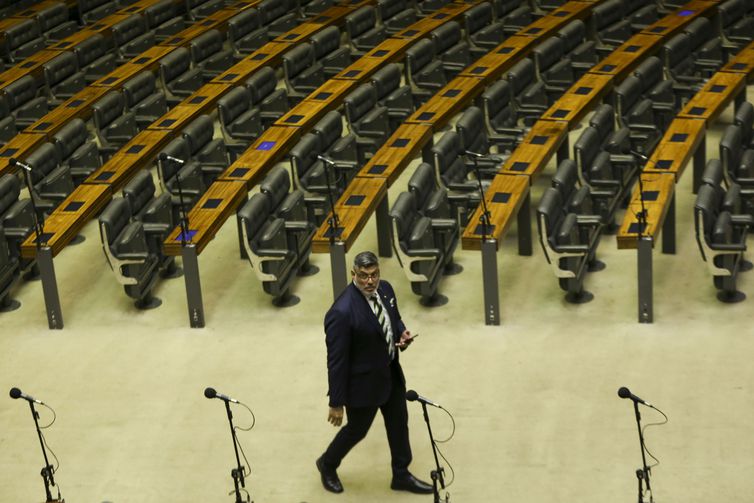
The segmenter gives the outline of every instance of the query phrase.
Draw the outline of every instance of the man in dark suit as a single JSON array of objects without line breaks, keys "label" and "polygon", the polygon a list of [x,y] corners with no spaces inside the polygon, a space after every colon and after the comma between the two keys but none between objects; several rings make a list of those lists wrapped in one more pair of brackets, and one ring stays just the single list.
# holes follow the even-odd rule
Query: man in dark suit
[{"label": "man in dark suit", "polygon": [[426,494],[433,492],[432,486],[415,478],[408,470],[412,457],[408,433],[405,380],[399,361],[398,352],[406,349],[413,339],[401,319],[392,285],[385,281],[380,281],[378,259],[372,252],[362,252],[355,257],[352,272],[353,281],[338,298],[325,316],[325,324],[329,389],[329,410],[328,421],[337,427],[342,424],[345,407],[348,422],[337,434],[325,452],[316,462],[325,489],[337,493],[343,492],[343,488],[336,471],[342,460],[351,449],[365,437],[379,408],[383,416],[391,453],[393,474],[391,489]]}]

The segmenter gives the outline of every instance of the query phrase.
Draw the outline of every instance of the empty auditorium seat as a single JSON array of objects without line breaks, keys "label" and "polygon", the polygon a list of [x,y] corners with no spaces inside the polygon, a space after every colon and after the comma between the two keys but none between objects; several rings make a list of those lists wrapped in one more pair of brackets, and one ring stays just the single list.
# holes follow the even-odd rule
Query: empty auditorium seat
[{"label": "empty auditorium seat", "polygon": [[571,87],[575,81],[575,77],[570,59],[564,51],[564,47],[560,38],[556,37],[550,37],[538,45],[532,50],[532,54],[537,74],[545,86],[545,91],[547,94],[548,102],[552,103]]},{"label": "empty auditorium seat", "polygon": [[224,3],[223,0],[186,0],[186,12],[191,20],[201,20],[218,10],[224,7]]},{"label": "empty auditorium seat", "polygon": [[411,87],[416,102],[420,104],[425,102],[436,92],[447,84],[447,80],[442,67],[442,62],[435,58],[435,49],[432,41],[426,38],[417,42],[406,51],[405,67],[407,80]]},{"label": "empty auditorium seat", "polygon": [[746,16],[747,7],[744,0],[727,0],[717,6],[718,29],[723,38],[723,47],[731,54],[735,53],[741,48],[751,42],[754,32],[754,18]]},{"label": "empty auditorium seat", "polygon": [[590,187],[580,183],[577,165],[572,159],[565,159],[559,163],[551,183],[552,187],[560,193],[566,212],[584,215],[590,215],[597,214],[596,207],[592,198]]},{"label": "empty auditorium seat", "polygon": [[262,121],[266,127],[274,122],[288,112],[290,106],[285,89],[277,89],[277,78],[273,69],[269,67],[263,67],[246,80],[244,84],[251,94],[252,103],[256,106],[260,108]]},{"label": "empty auditorium seat", "polygon": [[641,92],[643,96],[651,101],[653,110],[660,124],[661,129],[665,131],[680,109],[680,105],[681,101],[674,92],[672,80],[664,80],[663,65],[659,58],[653,56],[646,59],[635,69],[633,73],[641,82]]},{"label": "empty auditorium seat", "polygon": [[576,78],[580,77],[595,65],[600,59],[597,53],[595,42],[586,37],[586,26],[582,20],[574,20],[569,23],[558,31],[555,35],[562,41],[564,54],[567,54],[571,62]]},{"label": "empty auditorium seat", "polygon": [[[188,212],[206,190],[201,165],[191,158],[190,146],[184,137],[174,138],[157,156],[157,172],[163,191],[171,194],[174,221],[178,222],[181,206]],[[163,153],[184,161],[184,165],[161,157]]]},{"label": "empty auditorium seat", "polygon": [[269,36],[267,28],[262,22],[259,12],[255,9],[247,9],[232,17],[228,22],[228,37],[232,47],[239,54],[249,54],[263,46],[269,40]]},{"label": "empty auditorium seat", "polygon": [[12,66],[44,48],[45,42],[40,31],[40,27],[36,21],[31,19],[26,19],[12,25],[4,29],[5,34],[4,41],[2,48],[3,52],[3,56],[8,66]]},{"label": "empty auditorium seat", "polygon": [[0,312],[9,312],[17,309],[21,306],[19,302],[11,298],[10,293],[19,276],[19,260],[15,257],[11,256],[8,245],[5,239],[5,232],[2,226],[0,226]]},{"label": "empty auditorium seat", "polygon": [[205,82],[224,72],[234,64],[233,51],[230,49],[224,49],[224,38],[218,29],[212,29],[207,31],[191,40],[189,47],[191,58],[194,63],[195,68],[201,69],[202,76]]},{"label": "empty auditorium seat", "polygon": [[[418,213],[415,195],[411,192],[402,192],[398,197],[390,210],[390,215],[393,225],[393,236],[397,256],[404,271],[411,284],[413,293],[421,296],[421,303],[426,306],[436,306],[445,304],[447,299],[438,294],[438,288],[447,256],[446,251],[439,248],[440,243],[436,240],[431,219]],[[453,249],[448,251],[452,257]],[[455,224],[451,220],[450,225]]]},{"label": "empty auditorium seat", "polygon": [[295,305],[300,300],[289,292],[299,266],[300,257],[296,248],[289,245],[289,233],[305,234],[300,228],[304,228],[309,222],[304,222],[290,230],[285,219],[273,216],[270,198],[266,193],[256,193],[237,211],[242,236],[241,240],[251,265],[257,277],[262,283],[264,291],[273,297],[273,304],[280,307]]},{"label": "empty auditorium seat", "polygon": [[334,4],[334,0],[300,0],[300,6],[302,10],[305,17],[314,17],[330,7]]},{"label": "empty auditorium seat", "polygon": [[22,184],[21,180],[15,175],[7,174],[0,177],[0,227],[4,228],[8,248],[10,255],[19,261],[22,270],[35,261],[30,259],[21,258],[21,245],[34,230],[35,222],[31,200],[27,198],[20,199]]},{"label": "empty auditorium seat", "polygon": [[625,18],[625,8],[624,3],[620,0],[607,0],[592,8],[590,20],[592,24],[592,30],[596,35],[597,49],[603,57],[623,43],[631,37],[632,33],[629,19]]},{"label": "empty auditorium seat", "polygon": [[46,84],[49,95],[51,107],[57,106],[84,88],[86,84],[83,72],[78,71],[78,63],[75,54],[71,52],[61,52],[60,54],[43,65],[43,70]]},{"label": "empty auditorium seat", "polygon": [[99,141],[101,155],[106,159],[134,137],[139,132],[133,112],[126,112],[124,95],[117,91],[111,91],[92,105],[92,116],[95,132]]},{"label": "empty auditorium seat", "polygon": [[452,0],[417,0],[417,5],[421,13],[425,14],[430,14],[434,12],[448,4]]},{"label": "empty auditorium seat", "polygon": [[390,125],[390,129],[394,130],[410,116],[414,110],[414,104],[410,86],[406,85],[401,85],[401,74],[399,66],[395,62],[385,66],[373,74],[370,78],[371,83],[374,87],[377,93],[377,99],[379,104],[385,106],[388,110],[388,114]]},{"label": "empty auditorium seat", "polygon": [[135,119],[140,129],[144,129],[166,113],[168,109],[165,94],[156,88],[156,77],[149,71],[143,71],[127,81],[123,85],[123,93],[126,100],[127,108],[135,114]]},{"label": "empty auditorium seat", "polygon": [[325,78],[329,78],[339,73],[351,63],[350,54],[348,47],[340,45],[341,33],[336,26],[330,26],[313,35],[310,40],[314,50],[314,57],[323,67]]},{"label": "empty auditorium seat", "polygon": [[416,11],[412,6],[412,2],[405,0],[378,0],[377,4],[381,20],[388,34],[392,35],[414,23],[417,19]]},{"label": "empty auditorium seat", "polygon": [[212,119],[207,115],[201,115],[184,128],[182,135],[189,145],[191,158],[200,164],[202,173],[204,178],[205,185],[208,186],[229,166],[227,151],[221,138],[214,139],[214,125]]},{"label": "empty auditorium seat", "polygon": [[378,104],[376,90],[371,84],[363,84],[354,91],[347,95],[344,101],[345,114],[351,131],[357,136],[359,147],[370,154],[364,157],[370,157],[381,147],[392,132],[390,128],[387,108]]},{"label": "empty auditorium seat", "polygon": [[450,80],[472,63],[472,60],[469,45],[463,38],[460,24],[454,21],[450,21],[433,30],[430,34],[435,46],[435,50],[442,64],[447,80]]},{"label": "empty auditorium seat", "polygon": [[346,29],[351,47],[351,52],[354,57],[358,57],[362,56],[381,42],[386,38],[386,32],[384,26],[377,26],[377,13],[375,8],[371,6],[365,6],[346,16]]},{"label": "empty auditorium seat", "polygon": [[76,185],[84,180],[101,166],[101,160],[99,156],[96,142],[89,132],[84,121],[79,118],[74,118],[54,134],[51,141],[55,147],[59,161],[62,167],[67,167]]},{"label": "empty auditorium seat", "polygon": [[523,134],[523,129],[517,127],[519,117],[513,103],[510,85],[506,80],[499,80],[487,88],[482,94],[480,98],[482,105],[488,130],[490,133],[494,133],[511,138],[511,142],[519,141]]},{"label": "empty auditorium seat", "polygon": [[262,23],[267,29],[272,38],[276,37],[294,29],[301,20],[298,16],[298,10],[297,0],[262,0],[256,7],[260,14]]},{"label": "empty auditorium seat", "polygon": [[465,151],[469,151],[484,155],[485,158],[467,157],[466,163],[469,169],[474,169],[478,166],[482,178],[492,178],[496,175],[507,155],[505,153],[514,150],[517,144],[508,137],[488,136],[484,119],[484,114],[480,108],[472,106],[466,109],[456,123],[456,131],[459,136],[461,146]]},{"label": "empty auditorium seat", "polygon": [[514,8],[499,18],[499,22],[502,24],[504,32],[511,36],[534,21],[533,13],[530,7],[526,2],[522,2],[519,6]]},{"label": "empty auditorium seat", "polygon": [[494,21],[493,14],[493,9],[490,3],[485,2],[474,6],[464,12],[463,16],[465,33],[469,41],[472,45],[470,49],[475,59],[479,58],[504,41],[505,35],[502,24]]},{"label": "empty auditorium seat", "polygon": [[74,34],[79,29],[78,24],[74,21],[69,19],[69,11],[65,3],[50,3],[36,14],[36,18],[43,36],[50,41],[56,41],[67,37]]},{"label": "empty auditorium seat", "polygon": [[510,85],[511,98],[518,116],[523,119],[525,125],[532,125],[548,108],[548,98],[546,92],[544,83],[537,79],[535,65],[531,59],[525,58],[511,68],[505,76]]},{"label": "empty auditorium seat", "polygon": [[737,302],[744,299],[745,295],[737,289],[736,282],[739,270],[744,263],[743,255],[746,250],[746,237],[749,227],[754,225],[754,220],[749,214],[742,218],[734,218],[731,213],[720,208],[721,203],[718,199],[716,191],[709,185],[703,184],[699,187],[694,208],[694,216],[697,242],[704,261],[706,261],[713,276],[715,286],[719,291],[717,297],[721,302]]},{"label": "empty auditorium seat", "polygon": [[60,161],[58,153],[53,145],[46,142],[38,147],[28,155],[25,161],[32,169],[31,174],[33,190],[31,195],[38,210],[45,214],[51,213],[74,189],[74,183],[68,166],[59,166]]},{"label": "empty auditorium seat", "polygon": [[[460,210],[455,201],[448,197],[448,191],[438,185],[433,167],[430,163],[422,162],[417,167],[408,182],[408,189],[415,195],[418,212],[423,215],[437,221],[445,219],[453,221],[457,230],[455,234],[459,233],[459,214]],[[445,239],[458,239],[451,230],[442,226],[438,226],[438,233],[449,233]]]},{"label": "empty auditorium seat", "polygon": [[87,84],[90,84],[113,71],[117,65],[115,53],[111,51],[111,44],[102,34],[94,34],[74,46],[73,50],[76,55],[79,68],[84,74],[84,78]]},{"label": "empty auditorium seat", "polygon": [[142,16],[135,14],[113,25],[112,30],[113,39],[118,56],[118,60],[121,65],[155,45],[156,41],[154,32],[147,29],[147,20]]},{"label": "empty auditorium seat", "polygon": [[741,128],[742,138],[742,143],[745,148],[750,148],[754,147],[754,132],[752,129],[754,126],[754,105],[747,101],[738,105],[734,115],[734,124]]},{"label": "empty auditorium seat", "polygon": [[743,187],[747,188],[754,188],[754,151],[744,141],[744,135],[741,127],[734,124],[726,127],[719,144],[719,149],[720,159],[726,174],[726,178],[729,183],[737,183]]},{"label": "empty auditorium seat", "polygon": [[595,256],[602,227],[599,217],[592,215],[579,215],[566,211],[560,192],[551,187],[545,190],[537,210],[537,219],[540,241],[547,260],[553,267],[561,289],[567,292],[565,299],[572,303],[584,303],[592,299],[593,295],[583,288],[584,277],[591,263],[595,264]]},{"label": "empty auditorium seat", "polygon": [[156,41],[161,42],[181,31],[186,27],[186,24],[178,4],[172,0],[161,0],[143,9],[143,14],[147,21],[147,25],[149,30],[154,32]]},{"label": "empty auditorium seat", "polygon": [[365,159],[359,156],[356,136],[351,133],[343,134],[343,120],[341,114],[337,111],[330,111],[312,127],[311,133],[318,137],[320,151],[334,161],[341,175],[345,177],[346,185],[356,173],[359,167],[364,164]]},{"label": "empty auditorium seat", "polygon": [[288,97],[296,99],[302,99],[323,84],[325,80],[324,69],[321,63],[315,60],[314,50],[311,44],[307,43],[302,43],[283,54],[283,65],[286,85],[288,92]]},{"label": "empty auditorium seat", "polygon": [[252,105],[251,96],[247,88],[243,87],[235,87],[218,100],[218,116],[221,129],[227,149],[232,154],[234,159],[249,147],[251,142],[257,138],[263,131],[260,109]]},{"label": "empty auditorium seat", "polygon": [[634,76],[630,76],[614,89],[614,94],[617,120],[620,125],[628,127],[631,132],[631,139],[635,150],[646,153],[651,153],[659,142],[663,132],[661,122],[656,119],[651,100],[643,97],[641,80]]},{"label": "empty auditorium seat", "polygon": [[690,36],[693,44],[692,51],[695,55],[694,60],[695,65],[702,76],[708,77],[715,73],[726,62],[726,57],[722,47],[722,42],[720,38],[716,33],[711,21],[704,17],[699,17],[684,27],[683,32]]},{"label": "empty auditorium seat", "polygon": [[175,48],[171,53],[159,60],[159,70],[161,85],[166,94],[166,98],[169,105],[175,105],[181,102],[185,97],[189,96],[199,89],[203,83],[201,68],[192,68],[191,62],[191,58],[189,50],[183,47]]},{"label": "empty auditorium seat", "polygon": [[91,24],[99,20],[112,14],[117,10],[118,6],[116,2],[109,0],[78,0],[78,12],[83,23],[87,24]]},{"label": "empty auditorium seat", "polygon": [[14,137],[18,132],[15,119],[11,112],[7,102],[4,96],[0,95],[0,145],[4,145]]},{"label": "empty auditorium seat", "polygon": [[128,201],[123,198],[114,198],[99,217],[100,236],[105,256],[119,283],[123,285],[127,295],[135,300],[135,306],[139,309],[151,309],[160,306],[162,301],[151,294],[158,278],[159,264],[159,257],[150,251],[142,223],[138,221],[133,221],[130,207]]},{"label": "empty auditorium seat", "polygon": [[38,96],[38,86],[36,80],[31,75],[27,75],[18,79],[2,88],[2,92],[10,110],[15,119],[18,128],[24,128],[34,123],[46,114],[48,110],[47,98],[44,96]]}]

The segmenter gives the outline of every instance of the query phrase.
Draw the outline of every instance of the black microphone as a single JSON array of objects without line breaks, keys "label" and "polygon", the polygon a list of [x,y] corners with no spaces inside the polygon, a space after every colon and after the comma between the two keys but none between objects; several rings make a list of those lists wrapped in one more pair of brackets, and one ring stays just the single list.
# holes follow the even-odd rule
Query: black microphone
[{"label": "black microphone", "polygon": [[336,163],[331,159],[325,156],[318,154],[316,154],[316,158],[322,161],[331,165],[335,165]]},{"label": "black microphone", "polygon": [[433,406],[439,408],[443,408],[439,405],[419,395],[416,391],[412,390],[408,390],[406,393],[406,397],[407,401],[418,401],[421,403]]},{"label": "black microphone", "polygon": [[649,159],[647,156],[640,152],[635,150],[629,149],[629,153],[634,156],[645,162]]},{"label": "black microphone", "polygon": [[17,166],[29,172],[33,171],[32,170],[31,166],[22,162],[17,159],[13,157],[12,156],[9,160],[9,165],[12,166]]},{"label": "black microphone", "polygon": [[634,401],[646,405],[644,406],[653,407],[653,406],[639,397],[631,393],[627,387],[621,387],[618,391],[618,396],[624,399],[628,398]]},{"label": "black microphone", "polygon": [[9,394],[11,398],[15,399],[22,398],[30,402],[39,404],[44,405],[44,402],[38,400],[31,396],[25,394],[18,388],[12,387]]},{"label": "black microphone", "polygon": [[215,388],[207,387],[204,392],[204,396],[209,399],[216,398],[223,400],[227,402],[235,403],[239,403],[239,401],[226,395],[221,394],[216,392]]},{"label": "black microphone", "polygon": [[164,161],[168,160],[176,163],[181,165],[185,164],[185,161],[181,159],[174,157],[163,152],[159,156],[160,160]]}]

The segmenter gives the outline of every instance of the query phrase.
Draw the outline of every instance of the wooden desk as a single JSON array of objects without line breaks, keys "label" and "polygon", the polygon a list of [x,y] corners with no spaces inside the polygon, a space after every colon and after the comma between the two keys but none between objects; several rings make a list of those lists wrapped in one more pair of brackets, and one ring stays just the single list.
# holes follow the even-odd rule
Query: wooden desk
[{"label": "wooden desk", "polygon": [[[336,240],[345,244],[345,251],[349,250],[365,225],[380,203],[387,196],[387,185],[385,179],[379,178],[368,178],[356,176],[351,182],[344,193],[335,204],[335,211],[339,219]],[[330,213],[313,238],[312,251],[316,253],[328,253],[330,245],[330,231],[327,220],[331,217]]]},{"label": "wooden desk", "polygon": [[285,43],[269,42],[253,53],[249,55],[221,74],[210,81],[213,83],[220,83],[233,84],[242,82],[249,78],[256,71],[264,66],[276,64],[282,58],[282,54],[291,48],[290,44]]},{"label": "wooden desk", "polygon": [[99,184],[111,186],[114,192],[121,189],[138,171],[153,161],[158,152],[171,140],[176,136],[172,131],[156,131],[144,130],[135,137],[109,159],[104,165],[84,181],[88,184]]},{"label": "wooden desk", "polygon": [[458,113],[469,106],[472,100],[484,90],[483,82],[473,77],[456,77],[410,116],[404,123],[409,124],[427,124],[432,126],[434,131],[438,131]]},{"label": "wooden desk", "polygon": [[330,79],[279,119],[272,125],[287,127],[293,127],[305,129],[309,129],[328,112],[335,109],[345,98],[348,93],[360,84],[354,81]]},{"label": "wooden desk", "polygon": [[[647,214],[647,223],[642,235],[651,237],[654,244],[662,227],[674,196],[675,178],[673,174],[665,173],[647,173],[641,175],[644,192],[644,204]],[[639,183],[634,186],[632,198],[617,236],[618,249],[633,249],[637,248],[639,225],[636,215],[642,211]]]},{"label": "wooden desk", "polygon": [[84,29],[79,31],[78,31],[72,35],[61,40],[47,47],[47,49],[52,50],[69,50],[82,42],[87,40],[97,33],[89,30]]},{"label": "wooden desk", "polygon": [[120,14],[116,13],[108,16],[93,23],[84,26],[81,31],[86,31],[92,33],[100,33],[108,37],[112,37],[112,27],[116,24],[130,17],[130,14]]},{"label": "wooden desk", "polygon": [[261,137],[234,162],[218,179],[225,181],[244,181],[250,189],[264,178],[268,172],[279,160],[283,158],[298,140],[302,133],[299,128],[289,127],[271,126],[263,133]]},{"label": "wooden desk", "polygon": [[[144,11],[149,7],[157,3],[160,0],[139,0],[130,4],[116,12],[116,14],[132,14]],[[176,0],[172,2],[178,6],[184,5],[184,3]]]},{"label": "wooden desk", "polygon": [[556,101],[542,116],[542,120],[562,121],[568,124],[569,129],[576,129],[584,116],[594,108],[612,88],[613,77],[609,75],[587,74],[583,76]]},{"label": "wooden desk", "polygon": [[149,130],[165,130],[180,131],[193,120],[203,114],[211,114],[221,96],[232,88],[232,85],[222,84],[214,84],[210,83],[204,85],[193,94],[171,109],[147,128]]},{"label": "wooden desk", "polygon": [[364,58],[376,58],[381,60],[382,64],[399,60],[403,57],[407,48],[413,44],[413,39],[408,39],[388,38],[373,49],[365,54]]},{"label": "wooden desk", "polygon": [[42,134],[49,138],[74,118],[88,119],[92,113],[91,108],[94,103],[111,90],[110,89],[101,87],[92,87],[90,86],[85,88],[59,106],[55,108],[30,126],[26,128],[25,132]]},{"label": "wooden desk", "polygon": [[[42,238],[42,245],[51,248],[53,258],[77,235],[88,221],[103,209],[112,197],[111,187],[104,185],[90,185],[85,183],[78,186],[48,217],[44,222]],[[31,258],[36,256],[37,249],[36,244],[36,237],[33,233],[22,245],[22,257]]]},{"label": "wooden desk", "polygon": [[42,75],[42,66],[54,58],[60,55],[60,51],[45,49],[38,52],[18,63],[4,72],[0,73],[0,90],[8,85],[25,76],[30,75],[37,77],[39,80],[43,80]]},{"label": "wooden desk", "polygon": [[272,42],[290,44],[295,45],[309,38],[316,33],[324,28],[327,25],[320,23],[304,22],[293,29],[273,39]]},{"label": "wooden desk", "polygon": [[719,72],[711,77],[702,89],[693,96],[677,116],[679,118],[704,119],[708,124],[716,118],[734,98],[737,103],[745,101],[745,93],[746,76],[742,74]]},{"label": "wooden desk", "polygon": [[691,22],[700,16],[713,15],[715,8],[715,2],[699,1],[691,1],[675,11],[667,15],[643,29],[640,33],[650,35],[658,35],[663,36],[666,40],[680,31]]},{"label": "wooden desk", "polygon": [[[521,221],[525,219],[529,226],[531,225],[529,211],[519,212],[529,196],[529,189],[530,183],[528,177],[511,174],[497,174],[485,194],[485,199],[490,215],[490,226],[487,230],[487,236],[494,238],[498,249],[513,219],[520,214],[519,225],[523,225]],[[462,236],[462,250],[481,250],[482,238],[482,228],[480,221],[484,207],[480,204],[470,218]]]},{"label": "wooden desk", "polygon": [[624,43],[591,69],[587,73],[610,75],[617,77],[618,81],[622,81],[632,70],[646,58],[658,51],[663,43],[663,38],[655,35],[637,34]]},{"label": "wooden desk", "polygon": [[568,157],[568,130],[567,123],[551,121],[537,121],[523,140],[504,163],[500,173],[505,173],[521,175],[526,175],[531,178],[531,184],[541,171],[549,162],[554,153],[558,151],[558,162]]},{"label": "wooden desk", "polygon": [[697,188],[706,161],[705,157],[705,122],[697,119],[689,119],[677,118],[672,121],[659,144],[645,165],[643,172],[648,174],[669,173],[673,174],[677,183],[689,160],[694,156],[694,187]]},{"label": "wooden desk", "polygon": [[483,80],[485,84],[490,83],[499,78],[528,52],[530,48],[534,46],[538,39],[532,37],[520,36],[512,36],[494,49],[483,56],[458,75],[462,77],[473,77]]},{"label": "wooden desk", "polygon": [[754,79],[754,41],[729,60],[729,62],[722,67],[720,71],[724,72],[745,74],[749,83]]},{"label": "wooden desk", "polygon": [[549,12],[544,16],[517,32],[516,35],[521,36],[525,36],[537,38],[542,41],[570,22],[576,19],[584,19],[588,17],[593,6],[587,3],[571,1],[554,10]]},{"label": "wooden desk", "polygon": [[113,71],[91,84],[91,86],[97,87],[118,88],[122,87],[123,83],[144,70],[155,70],[159,64],[159,60],[173,51],[176,47],[166,46],[154,46],[131,60],[125,64],[118,67]]},{"label": "wooden desk", "polygon": [[416,41],[413,39],[401,39],[391,38],[385,40],[376,47],[367,53],[365,56],[358,59],[342,71],[335,75],[333,79],[341,80],[364,81],[374,73],[383,67],[389,62],[400,60],[405,53],[407,48],[411,46]]},{"label": "wooden desk", "polygon": [[11,157],[23,159],[34,149],[48,139],[44,135],[31,133],[21,132],[15,136],[4,146],[0,148],[0,176],[10,173],[15,173],[18,169],[14,166],[10,166],[8,162]]},{"label": "wooden desk", "polygon": [[[196,245],[197,255],[201,252],[216,234],[230,215],[232,215],[249,194],[245,183],[237,181],[216,181],[208,189],[188,214],[189,237],[187,241]],[[174,229],[162,244],[165,255],[180,256],[182,252],[181,239],[182,239],[180,226]]]},{"label": "wooden desk", "polygon": [[392,185],[405,168],[422,148],[431,148],[433,131],[431,126],[422,124],[402,124],[359,172],[359,176],[367,178],[374,178],[387,179],[388,186]]}]

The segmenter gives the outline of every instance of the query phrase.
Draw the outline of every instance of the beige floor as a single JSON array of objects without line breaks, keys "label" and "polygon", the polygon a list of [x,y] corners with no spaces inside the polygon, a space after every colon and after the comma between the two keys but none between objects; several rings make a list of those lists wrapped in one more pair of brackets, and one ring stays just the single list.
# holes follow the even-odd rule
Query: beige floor
[{"label": "beige floor", "polygon": [[[580,307],[566,304],[538,245],[532,258],[515,255],[515,228],[499,252],[502,326],[483,325],[480,255],[459,250],[457,260],[466,270],[441,284],[451,303],[435,310],[420,307],[395,259],[382,261],[383,276],[395,285],[405,322],[422,336],[402,359],[409,387],[443,404],[456,417],[457,435],[442,448],[457,473],[450,491],[453,501],[589,502],[635,502],[635,469],[641,464],[631,402],[617,398],[616,390],[623,385],[668,412],[670,424],[647,430],[648,445],[662,462],[654,471],[655,500],[750,502],[754,493],[754,441],[753,332],[751,328],[754,275],[743,275],[739,286],[750,298],[737,306],[720,304],[694,240],[690,168],[678,188],[678,255],[655,254],[655,324],[642,326],[636,322],[636,253],[617,250],[614,236],[604,236],[599,252],[608,269],[587,278],[596,300]],[[16,386],[54,406],[59,418],[46,437],[62,462],[56,477],[68,502],[142,503],[232,501],[230,473],[234,460],[222,402],[205,400],[201,392],[208,385],[248,403],[256,415],[256,428],[238,435],[252,465],[248,485],[255,502],[327,502],[428,501],[430,497],[399,494],[389,490],[389,457],[382,424],[378,419],[366,440],[350,454],[339,471],[347,492],[337,497],[321,488],[313,463],[336,431],[326,421],[326,378],[322,318],[332,299],[328,256],[313,256],[320,273],[295,284],[302,303],[290,309],[274,309],[248,264],[238,259],[234,224],[227,224],[200,258],[207,322],[205,330],[188,329],[183,279],[161,283],[156,292],[165,302],[159,310],[138,313],[131,305],[104,262],[95,224],[85,228],[86,242],[64,252],[55,260],[66,326],[61,332],[47,329],[40,283],[25,284],[16,290],[23,309],[0,316],[0,391]],[[42,459],[26,403],[0,399],[0,502],[39,501],[45,496],[39,475]],[[409,404],[415,473],[426,479],[433,462],[418,404]],[[436,436],[448,436],[451,424],[441,411],[431,410]],[[354,250],[376,248],[373,220]],[[720,125],[708,138],[708,155],[716,155]],[[236,424],[249,425],[249,414],[236,407]],[[546,174],[537,182],[535,202],[552,175]],[[406,176],[390,190],[391,201],[405,185]],[[647,423],[660,417],[648,408],[643,414]],[[720,123],[732,120],[730,109]]]}]

